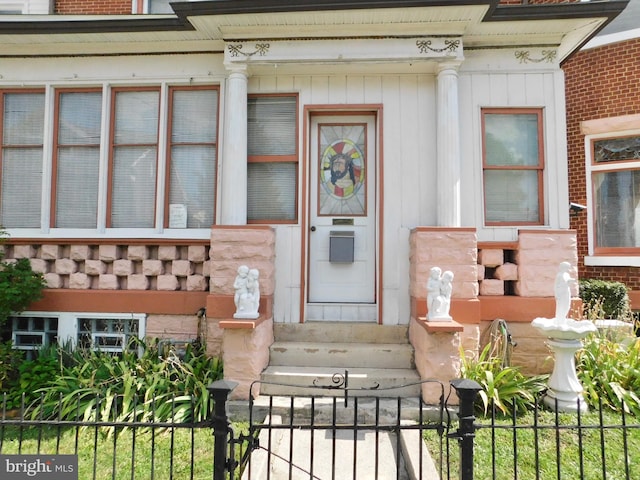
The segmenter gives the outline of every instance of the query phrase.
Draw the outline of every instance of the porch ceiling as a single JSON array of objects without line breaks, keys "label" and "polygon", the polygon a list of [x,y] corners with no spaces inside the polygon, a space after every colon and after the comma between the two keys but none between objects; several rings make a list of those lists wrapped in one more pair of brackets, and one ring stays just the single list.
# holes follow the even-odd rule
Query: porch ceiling
[{"label": "porch ceiling", "polygon": [[63,16],[59,15],[42,15],[0,16],[0,55],[58,55],[222,51],[225,41],[294,38],[342,38],[440,36],[461,36],[466,49],[514,46],[558,46],[560,60],[584,42],[625,8],[628,0],[617,0],[560,4],[497,6],[497,0],[478,2],[455,0],[368,0],[330,0],[323,2],[307,0],[209,0],[204,1],[172,3],[176,15]]}]

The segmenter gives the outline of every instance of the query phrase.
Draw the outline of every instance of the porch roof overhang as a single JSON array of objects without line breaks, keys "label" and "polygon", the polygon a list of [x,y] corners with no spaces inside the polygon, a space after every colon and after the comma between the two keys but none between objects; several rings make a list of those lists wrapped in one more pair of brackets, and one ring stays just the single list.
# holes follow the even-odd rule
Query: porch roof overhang
[{"label": "porch roof overhang", "polygon": [[460,0],[207,0],[172,3],[174,15],[114,15],[110,16],[64,15],[0,15],[0,56],[112,55],[196,52],[224,52],[226,42],[278,39],[315,39],[386,38],[454,36],[460,38],[467,50],[475,49],[535,46],[556,48],[559,62],[566,58],[624,10],[629,0],[609,0],[552,4],[500,5],[497,0],[474,1]]}]

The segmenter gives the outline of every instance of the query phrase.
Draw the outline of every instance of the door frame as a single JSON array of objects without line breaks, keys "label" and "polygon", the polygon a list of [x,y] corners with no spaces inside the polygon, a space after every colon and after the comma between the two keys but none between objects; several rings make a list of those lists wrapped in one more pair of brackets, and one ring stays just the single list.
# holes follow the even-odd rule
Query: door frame
[{"label": "door frame", "polygon": [[315,116],[339,116],[370,115],[374,117],[374,126],[376,154],[375,199],[375,236],[376,242],[374,255],[376,259],[375,278],[375,304],[377,308],[377,323],[382,325],[382,306],[383,302],[382,293],[383,253],[383,194],[383,104],[323,105],[316,105],[310,104],[303,107],[302,164],[301,181],[302,185],[301,204],[301,248],[300,297],[300,323],[305,323],[308,294],[309,254],[309,221],[311,201],[309,197],[310,163],[313,156],[310,150],[311,118]]}]

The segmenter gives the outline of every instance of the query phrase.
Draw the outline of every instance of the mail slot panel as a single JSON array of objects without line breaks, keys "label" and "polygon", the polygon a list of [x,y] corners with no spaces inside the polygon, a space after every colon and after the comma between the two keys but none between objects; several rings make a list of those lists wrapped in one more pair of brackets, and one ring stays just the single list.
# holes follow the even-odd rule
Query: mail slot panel
[{"label": "mail slot panel", "polygon": [[329,239],[330,237],[329,261],[333,263],[354,263],[354,231],[330,231]]}]

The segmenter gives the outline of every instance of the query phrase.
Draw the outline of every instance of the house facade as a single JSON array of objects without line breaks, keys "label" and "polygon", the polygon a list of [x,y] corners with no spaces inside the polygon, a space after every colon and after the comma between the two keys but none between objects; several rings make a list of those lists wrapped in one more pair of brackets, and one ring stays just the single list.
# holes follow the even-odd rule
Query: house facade
[{"label": "house facade", "polygon": [[[77,344],[118,350],[131,335],[177,339],[204,338],[210,352],[225,357],[225,374],[239,363],[254,376],[264,367],[275,324],[334,321],[406,326],[416,351],[416,366],[424,378],[440,374],[427,360],[449,345],[445,358],[458,357],[458,344],[476,352],[491,321],[505,318],[519,334],[522,355],[518,361],[529,371],[540,371],[547,349],[528,325],[533,318],[554,314],[553,279],[561,260],[578,267],[577,237],[570,220],[564,75],[560,64],[627,6],[625,1],[582,2],[442,1],[338,2],[218,0],[170,3],[147,0],[95,2],[95,11],[84,11],[78,2],[21,1],[23,15],[0,16],[0,129],[2,133],[0,221],[11,237],[4,246],[5,258],[29,258],[34,269],[43,273],[48,285],[44,298],[12,322],[13,339],[26,347],[55,338]],[[451,323],[435,325],[425,321],[428,272],[433,266],[454,272]],[[241,264],[259,270],[261,297],[258,320],[234,319],[234,279]]]},{"label": "house facade", "polygon": [[610,31],[606,29],[564,64],[567,86],[567,114],[570,192],[571,201],[586,207],[571,216],[571,227],[577,231],[579,270],[581,277],[623,282],[628,287],[633,310],[640,310],[640,260],[638,256],[637,222],[637,171],[640,154],[640,69],[636,58],[640,45],[640,31],[637,27],[640,16],[640,3],[634,1],[629,6],[634,8],[635,22],[628,22]]}]

